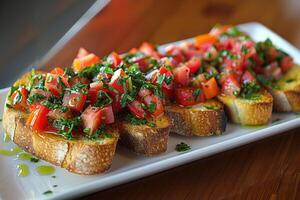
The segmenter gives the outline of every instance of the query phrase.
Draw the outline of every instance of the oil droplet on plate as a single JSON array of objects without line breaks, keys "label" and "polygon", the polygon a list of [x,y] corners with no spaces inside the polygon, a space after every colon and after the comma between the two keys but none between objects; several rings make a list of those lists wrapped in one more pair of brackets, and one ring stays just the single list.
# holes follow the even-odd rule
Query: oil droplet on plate
[{"label": "oil droplet on plate", "polygon": [[32,157],[32,155],[28,153],[21,153],[17,155],[17,159],[18,158],[22,160],[30,160]]},{"label": "oil droplet on plate", "polygon": [[6,144],[7,143],[11,141],[11,138],[9,134],[5,133],[4,136],[3,140]]},{"label": "oil droplet on plate", "polygon": [[15,147],[15,148],[10,149],[10,151],[4,149],[0,149],[0,154],[3,155],[8,156],[12,156],[17,154],[23,150],[19,147]]},{"label": "oil droplet on plate", "polygon": [[19,164],[18,163],[17,168],[19,171],[18,172],[18,176],[25,177],[29,175],[29,167],[25,164]]},{"label": "oil droplet on plate", "polygon": [[45,165],[41,165],[41,166],[36,167],[36,171],[37,171],[39,175],[50,175],[54,173],[55,172],[55,168],[52,166]]}]

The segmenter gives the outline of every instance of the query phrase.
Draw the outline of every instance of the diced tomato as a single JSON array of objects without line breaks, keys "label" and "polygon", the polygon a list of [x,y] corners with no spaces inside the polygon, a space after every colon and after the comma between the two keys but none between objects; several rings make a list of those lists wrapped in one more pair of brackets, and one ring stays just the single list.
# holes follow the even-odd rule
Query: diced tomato
[{"label": "diced tomato", "polygon": [[112,107],[114,112],[117,112],[121,110],[121,98],[119,94],[115,95],[117,94],[112,94],[111,96],[113,100]]},{"label": "diced tomato", "polygon": [[34,130],[39,131],[44,131],[47,126],[48,126],[48,122],[47,115],[49,111],[49,108],[45,107],[47,106],[40,105],[32,112],[31,112],[27,120],[26,125],[30,127]]},{"label": "diced tomato", "polygon": [[231,74],[232,75],[229,75],[225,81],[222,86],[222,93],[223,93],[227,95],[234,95],[239,94],[240,90],[241,90],[241,86],[237,79],[235,75]]},{"label": "diced tomato", "polygon": [[87,67],[97,63],[99,63],[100,59],[94,54],[89,54],[83,57],[77,58],[75,58],[73,62],[73,66],[75,70],[76,71],[80,71]]},{"label": "diced tomato", "polygon": [[271,63],[265,67],[264,66],[264,70],[263,68],[265,76],[270,77],[272,77],[276,79],[277,80],[279,80],[282,76],[282,71],[280,67],[279,67],[277,62],[275,61]]},{"label": "diced tomato", "polygon": [[19,88],[18,90],[14,91],[12,95],[11,96],[12,106],[16,109],[25,110],[27,106],[27,100],[28,94],[28,90],[24,88]]},{"label": "diced tomato", "polygon": [[122,93],[120,94],[124,93],[124,85],[118,83],[118,80],[123,77],[125,76],[125,71],[124,73],[123,69],[117,69],[119,70],[115,71],[110,81],[109,85],[115,89],[120,93]]},{"label": "diced tomato", "polygon": [[87,98],[87,94],[80,93],[76,92],[77,93],[65,94],[63,101],[64,105],[68,106],[71,110],[81,112],[83,109]]},{"label": "diced tomato", "polygon": [[206,99],[210,99],[213,98],[218,95],[219,91],[219,89],[215,78],[214,77],[212,78],[207,81],[203,83],[202,84],[202,88]]},{"label": "diced tomato", "polygon": [[62,68],[58,67],[55,68],[49,73],[58,75],[63,76],[64,72],[64,70]]},{"label": "diced tomato", "polygon": [[217,37],[212,34],[202,34],[204,35],[200,35],[196,37],[195,38],[196,44],[198,45],[202,45],[206,43],[212,43],[212,44],[216,42],[217,42]]},{"label": "diced tomato", "polygon": [[96,89],[99,90],[103,88],[103,82],[101,81],[97,82],[99,81],[90,83],[90,88]]},{"label": "diced tomato", "polygon": [[157,52],[155,48],[152,44],[146,42],[142,43],[142,44],[139,49],[141,52],[148,56],[151,56],[155,58],[155,59],[159,59],[163,56],[158,52]]},{"label": "diced tomato", "polygon": [[81,47],[82,48],[79,48],[76,58],[81,58],[87,56],[89,53],[86,49]]},{"label": "diced tomato", "polygon": [[148,67],[149,67],[149,64],[147,59],[145,58],[147,57],[139,57],[131,59],[131,62],[136,63],[139,65],[139,68],[142,72],[146,72]]},{"label": "diced tomato", "polygon": [[167,46],[165,49],[166,53],[172,56],[173,56],[173,58],[177,61],[175,62],[180,63],[184,61],[185,59],[185,55],[182,49],[177,46],[173,45],[169,45],[171,46]]},{"label": "diced tomato", "polygon": [[112,52],[110,56],[110,57],[112,60],[112,68],[116,68],[117,66],[121,64],[122,60],[120,56],[116,52]]},{"label": "diced tomato", "polygon": [[152,93],[150,90],[145,88],[142,88],[140,89],[138,94],[140,98],[142,98],[146,96],[153,94]]},{"label": "diced tomato", "polygon": [[190,72],[190,68],[185,65],[183,65],[181,66],[176,68],[172,70],[172,71],[174,75],[174,79],[175,83],[178,83],[183,85],[187,85],[189,81]]},{"label": "diced tomato", "polygon": [[266,56],[268,62],[272,62],[275,61],[275,60],[277,56],[277,51],[275,47],[270,47],[267,49]]},{"label": "diced tomato", "polygon": [[294,63],[293,64],[293,59],[289,56],[285,56],[281,59],[280,64],[280,66],[282,70],[284,73],[288,71],[293,65]]},{"label": "diced tomato", "polygon": [[193,74],[196,73],[201,66],[201,62],[200,59],[196,58],[194,58],[190,59],[187,63],[186,61],[186,66],[191,70],[189,71]]},{"label": "diced tomato", "polygon": [[101,109],[102,111],[102,119],[104,119],[104,121],[107,125],[108,124],[114,123],[115,119],[114,120],[114,115],[113,110],[111,105],[108,105]]},{"label": "diced tomato", "polygon": [[91,105],[87,107],[81,115],[82,120],[84,129],[88,129],[88,131],[86,133],[89,135],[93,134],[99,127],[101,123],[102,115],[102,110],[98,107],[92,107]]},{"label": "diced tomato", "polygon": [[[143,101],[148,108],[148,110],[151,116],[156,117],[160,116],[164,111],[163,103],[162,102],[157,96],[153,95],[148,95],[143,98]],[[150,110],[152,109],[151,106],[153,106],[154,110]]]},{"label": "diced tomato", "polygon": [[144,118],[146,116],[146,112],[145,111],[142,107],[142,106],[141,102],[140,102],[136,100],[133,101],[128,104],[127,105],[127,106],[131,112],[133,114],[137,117],[140,118]]},{"label": "diced tomato", "polygon": [[80,82],[81,83],[85,84],[89,84],[91,82],[88,78],[76,76],[74,77],[69,80],[69,84],[71,87]]},{"label": "diced tomato", "polygon": [[246,70],[242,76],[241,81],[243,83],[245,83],[255,81],[255,77],[254,76],[250,71]]},{"label": "diced tomato", "polygon": [[[46,89],[52,93],[52,94],[57,96],[61,94],[62,92],[63,87],[69,87],[69,85],[67,81],[64,77],[54,74],[52,74],[48,73],[46,77],[45,86]],[[58,80],[61,79],[61,81]]]},{"label": "diced tomato", "polygon": [[199,89],[199,93],[196,97],[194,93],[195,92],[195,88],[191,87],[180,87],[175,89],[175,95],[176,103],[177,101],[180,105],[187,106],[194,105],[205,100],[203,92],[200,90]]}]

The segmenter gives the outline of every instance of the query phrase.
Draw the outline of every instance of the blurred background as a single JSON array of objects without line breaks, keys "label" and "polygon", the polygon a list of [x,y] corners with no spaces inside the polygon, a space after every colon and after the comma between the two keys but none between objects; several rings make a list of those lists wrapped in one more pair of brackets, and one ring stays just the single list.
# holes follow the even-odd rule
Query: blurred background
[{"label": "blurred background", "polygon": [[[82,46],[102,57],[114,50],[121,52],[138,45],[145,40],[160,44],[190,37],[206,32],[216,23],[235,24],[253,21],[261,22],[300,48],[300,0],[254,0],[250,1],[234,0],[165,0],[161,1],[153,0],[138,1],[134,0],[51,0],[45,1],[33,0],[20,1],[14,0],[1,0],[0,5],[0,25],[1,29],[0,36],[0,88],[7,87],[21,74],[33,67],[42,68],[47,68],[55,66],[69,66],[78,48]],[[73,27],[72,31],[57,45],[57,42]],[[48,51],[56,44],[56,48],[49,53]]]}]

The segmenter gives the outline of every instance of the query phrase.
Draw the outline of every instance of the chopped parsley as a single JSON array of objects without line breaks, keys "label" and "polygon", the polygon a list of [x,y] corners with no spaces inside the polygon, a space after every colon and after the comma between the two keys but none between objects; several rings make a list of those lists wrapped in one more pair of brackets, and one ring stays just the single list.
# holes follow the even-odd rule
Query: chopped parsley
[{"label": "chopped parsley", "polygon": [[70,140],[74,139],[72,132],[73,130],[77,130],[78,128],[81,124],[81,117],[80,116],[70,119],[62,119],[54,120],[53,122],[53,126],[57,128],[59,130],[58,133],[59,134],[66,138],[66,139]]},{"label": "chopped parsley", "polygon": [[29,104],[33,104],[34,103],[42,100],[46,98],[44,95],[36,93],[33,93],[32,95],[31,93],[27,100]]},{"label": "chopped parsley", "polygon": [[295,81],[297,79],[290,78],[292,79],[289,79],[285,80],[286,83],[290,83]]},{"label": "chopped parsley", "polygon": [[130,113],[131,114],[127,114],[125,118],[125,122],[126,121],[134,125],[147,125],[153,128],[157,126],[156,125],[154,122],[148,121],[144,118],[140,119],[142,118],[138,118],[134,116],[134,115]]},{"label": "chopped parsley", "polygon": [[34,157],[30,158],[31,163],[32,162],[35,163],[39,162],[39,159]]},{"label": "chopped parsley", "polygon": [[105,125],[102,124],[92,135],[86,135],[85,138],[87,140],[94,140],[103,139],[112,138],[112,135],[106,132],[105,131]]},{"label": "chopped parsley", "polygon": [[150,113],[154,113],[155,112],[157,107],[156,103],[152,102],[149,104],[149,111]]},{"label": "chopped parsley", "polygon": [[45,195],[48,195],[54,193],[50,190],[48,190],[42,193]]},{"label": "chopped parsley", "polygon": [[182,142],[178,144],[177,144],[175,148],[176,151],[180,152],[184,152],[190,150],[191,148],[189,145],[183,142]]},{"label": "chopped parsley", "polygon": [[69,91],[79,93],[86,94],[88,93],[87,88],[87,87],[89,85],[79,82],[77,83],[73,86],[73,87],[69,89],[69,87],[68,90],[71,90]]},{"label": "chopped parsley", "polygon": [[54,96],[49,97],[47,100],[46,100],[40,103],[43,105],[47,107],[52,110],[58,109],[62,111],[62,112],[66,112],[68,109],[68,107],[63,105],[62,100]]},{"label": "chopped parsley", "polygon": [[261,95],[257,94],[261,89],[261,88],[256,82],[252,81],[250,82],[248,82],[244,83],[240,94],[241,97],[247,99],[251,100],[255,100],[259,98],[260,96]]},{"label": "chopped parsley", "polygon": [[194,97],[196,101],[197,101],[200,94],[202,94],[202,90],[199,88],[198,88],[194,90],[192,94]]}]

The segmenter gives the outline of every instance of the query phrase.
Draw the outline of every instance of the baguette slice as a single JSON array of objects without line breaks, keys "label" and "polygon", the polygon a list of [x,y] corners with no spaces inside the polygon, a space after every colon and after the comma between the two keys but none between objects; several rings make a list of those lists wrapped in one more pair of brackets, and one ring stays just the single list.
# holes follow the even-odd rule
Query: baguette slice
[{"label": "baguette slice", "polygon": [[279,87],[279,89],[269,89],[269,91],[272,95],[274,100],[274,109],[275,111],[284,112],[299,112],[300,110],[300,67],[296,65],[283,76],[277,83]]},{"label": "baguette slice", "polygon": [[[112,126],[107,129],[106,132],[111,134],[112,138],[106,138],[94,140],[86,140],[82,138],[71,140],[67,140],[62,136],[51,133],[39,132],[33,131],[25,125],[29,114],[25,112],[5,107],[3,117],[3,125],[5,132],[9,134],[13,140],[13,142],[19,146],[24,150],[34,155],[39,158],[47,161],[55,165],[65,168],[71,172],[86,175],[98,174],[109,169],[112,163],[117,143],[119,136],[118,131],[116,126]],[[15,82],[14,86],[27,85],[30,73],[28,73],[23,75],[20,79]]]},{"label": "baguette slice", "polygon": [[135,125],[125,121],[125,120],[119,123],[120,139],[121,144],[122,144],[136,153],[141,154],[148,156],[156,155],[164,152],[167,150],[169,134],[170,126],[170,118],[164,115],[151,122],[156,126],[151,128],[149,125]]},{"label": "baguette slice", "polygon": [[225,106],[226,113],[228,114],[230,120],[234,123],[245,125],[262,125],[266,124],[270,121],[272,114],[273,100],[272,95],[268,92],[264,90],[262,90],[257,99],[247,100],[249,99],[238,98],[234,96],[219,95],[218,98]]},{"label": "baguette slice", "polygon": [[203,103],[198,104],[190,107],[183,107],[176,105],[171,105],[166,107],[167,114],[172,120],[171,132],[182,135],[187,136],[202,136],[219,135],[226,130],[226,118],[222,103],[215,100],[210,100]]}]

